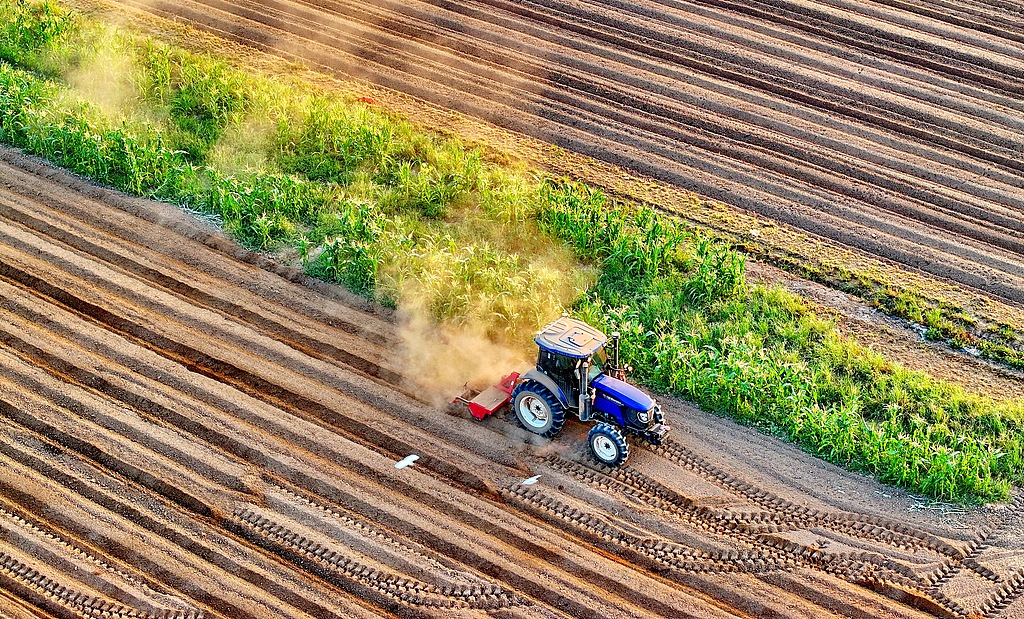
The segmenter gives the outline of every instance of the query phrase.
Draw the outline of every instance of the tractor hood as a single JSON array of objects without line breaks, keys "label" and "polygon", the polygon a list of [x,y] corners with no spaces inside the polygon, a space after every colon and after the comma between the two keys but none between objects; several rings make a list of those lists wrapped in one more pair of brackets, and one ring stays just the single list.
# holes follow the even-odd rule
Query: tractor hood
[{"label": "tractor hood", "polygon": [[624,405],[635,410],[642,411],[648,410],[655,405],[655,401],[651,397],[632,385],[603,373],[592,381],[592,385],[599,391],[620,402]]}]

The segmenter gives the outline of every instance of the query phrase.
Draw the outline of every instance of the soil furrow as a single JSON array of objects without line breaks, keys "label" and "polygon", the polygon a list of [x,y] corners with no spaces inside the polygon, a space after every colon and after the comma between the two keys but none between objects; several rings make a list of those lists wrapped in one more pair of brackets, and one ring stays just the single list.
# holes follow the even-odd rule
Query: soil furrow
[{"label": "soil furrow", "polygon": [[[301,28],[310,33],[309,40],[323,40],[325,32],[322,28],[317,30],[315,35],[311,34],[312,28],[312,20],[298,17],[293,14],[280,11],[274,11],[276,16],[263,18],[259,16],[264,13],[257,8],[263,5],[247,4],[245,15],[247,18],[254,19],[265,25],[273,25],[277,27],[284,28],[290,24],[295,28]],[[613,42],[619,47],[630,49],[637,45],[633,40],[618,36]],[[723,62],[728,63],[727,59],[720,57],[710,58],[709,63],[703,63],[701,67],[713,67],[712,63],[722,64]],[[385,39],[368,39],[368,45],[381,45]],[[385,21],[391,30],[400,26],[393,20],[389,19]],[[842,92],[838,94],[843,98],[852,100],[853,95],[851,90],[845,97]],[[411,60],[401,65],[409,69],[415,64]],[[334,28],[349,28],[347,20],[344,24],[337,24]],[[559,20],[555,26],[565,27],[567,20]],[[896,110],[890,107],[886,109],[887,116],[891,116]],[[629,35],[643,37],[643,33],[628,32]],[[301,19],[304,24],[308,24],[311,26],[301,26],[294,19]],[[389,45],[396,51],[402,48],[397,44]],[[225,8],[230,5],[219,2],[218,6]],[[750,67],[743,67],[743,71],[750,71]],[[938,119],[933,117],[928,119],[933,122]],[[773,75],[772,79],[779,79],[778,75]],[[592,29],[583,34],[589,33],[593,34]],[[956,132],[957,137],[964,134]],[[519,68],[514,63],[512,67]],[[276,6],[283,6],[279,2]],[[964,127],[957,127],[958,131]],[[860,94],[857,98],[864,96]],[[381,22],[382,18],[376,21]],[[285,18],[290,19],[285,22]],[[374,23],[372,19],[370,24]]]},{"label": "soil furrow", "polygon": [[[523,49],[521,35],[529,35],[531,39],[548,42],[551,46],[541,55],[555,66],[571,66],[576,59],[597,56],[622,63],[633,68],[644,67],[653,72],[663,72],[675,82],[691,82],[703,89],[715,88],[712,83],[705,81],[695,81],[695,76],[673,69],[670,65],[651,64],[650,59],[640,58],[614,48],[603,48],[586,40],[566,38],[565,33],[553,28],[544,28],[537,24],[518,21],[498,9],[476,6],[470,3],[438,2],[437,7],[447,12],[442,16],[423,12],[423,19],[438,29],[449,29],[470,39],[483,37],[488,42],[519,51]],[[750,46],[751,52],[764,57],[765,51],[774,55],[781,53],[774,47],[752,46],[751,40],[727,31],[713,34],[726,37],[736,45]],[[794,60],[801,62],[813,62],[818,56],[810,55],[812,50],[804,50],[804,54],[787,55],[781,58],[791,67]],[[674,20],[670,24],[673,32],[678,32],[678,26],[697,28],[705,25],[708,20],[695,18],[679,24]],[[969,117],[988,111],[979,106],[968,109],[956,109],[962,119],[965,111]],[[835,69],[854,79],[859,73],[837,64]],[[567,55],[562,49],[570,44],[586,55]],[[628,82],[631,78],[627,71],[621,71],[615,74],[616,79]],[[642,14],[649,22],[659,17],[653,9]],[[897,82],[889,80],[884,84],[888,88],[901,88],[903,80]],[[417,5],[404,5],[400,10],[404,13],[411,11],[418,15],[422,12],[413,10]],[[946,98],[940,105],[961,104],[965,101]],[[520,66],[505,55],[497,56],[514,68]],[[630,82],[640,93],[645,90],[644,82]],[[1016,118],[1003,117],[1002,122],[1009,122],[1015,127],[1020,125]],[[898,91],[904,94],[920,97],[924,94],[920,91]],[[624,10],[637,10],[636,4],[623,5]],[[797,47],[807,41],[789,41],[791,47]],[[481,49],[477,54],[486,59],[492,57]],[[872,82],[864,82],[857,85],[858,92]],[[710,32],[694,32],[695,37]],[[708,14],[707,9],[701,9],[701,16]],[[781,33],[771,32],[767,34],[779,37]],[[502,29],[492,34],[491,30],[496,28]],[[885,67],[885,71],[892,71],[893,67]],[[735,22],[727,22],[722,25],[731,25]],[[763,113],[771,113],[766,107]],[[940,104],[935,101],[928,101],[932,104]]]},{"label": "soil furrow", "polygon": [[[85,446],[83,447],[81,441],[76,439],[69,441],[67,436],[59,434],[52,430],[47,430],[29,418],[17,415],[6,407],[3,411],[17,417],[20,422],[28,419],[33,430],[40,431],[64,444],[69,444],[72,448],[107,468],[122,474],[128,473],[135,481],[139,481],[135,475],[125,469],[126,465],[113,462],[107,457],[96,457],[96,448]],[[180,502],[179,493],[158,485],[154,489],[176,502]],[[190,468],[189,462],[182,462],[183,470]],[[204,509],[204,513],[208,515],[212,513],[213,509]],[[315,570],[311,573],[323,576]],[[209,497],[209,492],[203,494]],[[194,509],[192,505],[186,506]]]},{"label": "soil furrow", "polygon": [[[641,12],[631,5],[612,0],[577,0],[573,5],[566,5],[556,0],[533,0],[545,10],[568,20],[580,17],[593,26],[581,32],[609,31],[614,36],[627,42],[635,38],[646,42],[626,48],[648,57],[651,44],[660,42],[665,54],[671,54],[750,73],[789,84],[803,86],[805,90],[835,95],[850,105],[859,105],[869,109],[884,109],[905,118],[958,132],[965,127],[954,123],[937,109],[921,106],[923,90],[935,87],[938,81],[934,75],[922,75],[910,81],[918,86],[903,93],[911,96],[894,98],[887,87],[879,88],[857,73],[833,69],[821,70],[822,54],[804,48],[803,44],[793,41],[789,47],[796,54],[786,61],[777,60],[768,55],[741,52],[742,47],[750,46],[750,33],[745,29],[765,25],[759,20],[738,22],[740,34],[733,35],[739,45],[724,46],[713,31],[707,38],[678,27],[674,20],[661,26],[663,13],[653,10]],[[1009,145],[1013,142],[991,133],[989,127],[979,124],[974,126],[973,137],[983,141],[993,140],[997,144]],[[674,2],[662,2],[661,8],[685,6]],[[618,8],[620,12],[607,11],[609,6]],[[1008,99],[1011,108],[1016,106],[1012,99]],[[664,60],[674,60],[675,56],[666,56]],[[842,55],[848,55],[850,50],[842,50]],[[884,65],[885,69],[896,70]]]},{"label": "soil furrow", "polygon": [[[873,167],[855,167],[841,161],[836,153],[814,154],[815,145],[806,142],[786,143],[753,134],[745,127],[732,128],[708,121],[698,109],[680,108],[675,101],[653,99],[645,101],[635,97],[635,93],[622,90],[614,84],[602,84],[557,72],[547,72],[546,80],[560,88],[550,93],[549,98],[609,119],[636,127],[677,143],[683,143],[764,169],[787,175],[799,182],[809,182],[840,194],[862,200],[876,206],[909,215],[918,220],[979,239],[1018,252],[1022,249],[1013,239],[1018,235],[997,237],[999,225],[1019,233],[1024,231],[1018,217],[998,217],[992,209],[967,205],[960,200],[943,198],[928,190],[876,174]],[[932,213],[917,206],[878,195],[873,189],[863,189],[837,178],[854,179],[938,207],[939,213]],[[528,67],[519,62],[516,68],[538,78],[542,72],[538,66]],[[960,211],[966,211],[970,218],[982,218],[978,223],[959,220]],[[445,47],[459,49],[457,41],[443,40]],[[417,39],[413,32],[403,31],[407,39]],[[496,51],[486,54],[494,62],[498,55]],[[429,43],[438,44],[440,37],[432,36]],[[798,158],[791,166],[784,162]]]},{"label": "soil furrow", "polygon": [[[56,226],[60,221],[71,222],[72,234],[108,241],[105,248],[117,251],[121,244],[151,255],[158,269],[192,281],[203,282],[206,294],[221,294],[217,288],[227,285],[231,295],[241,296],[232,304],[267,311],[279,319],[295,323],[310,319],[329,327],[318,331],[325,336],[337,329],[359,336],[360,340],[391,346],[396,344],[392,313],[336,286],[324,285],[301,275],[301,271],[284,266],[264,256],[244,250],[220,232],[181,211],[168,212],[164,203],[130,198],[118,192],[92,184],[73,174],[44,165],[38,159],[26,156],[13,149],[0,148],[2,182],[9,192],[3,196],[7,208]],[[302,285],[291,287],[287,305],[265,303],[264,296],[284,289],[280,278]],[[211,249],[225,255],[224,259],[213,261],[207,260]],[[68,188],[80,197],[72,203],[65,201]],[[340,302],[324,305],[324,296]],[[54,182],[40,185],[39,176]]]},{"label": "soil furrow", "polygon": [[[200,525],[203,535],[195,533],[196,523],[188,524],[194,531],[188,531],[164,519],[178,516],[136,491],[130,499],[117,496],[114,489],[124,488],[122,482],[85,463],[77,463],[57,446],[47,447],[21,435],[18,447],[0,441],[0,455],[11,472],[0,484],[7,496],[58,527],[99,546],[103,551],[143,570],[221,616],[243,619],[262,617],[259,607],[285,612],[292,616],[339,616],[322,604],[303,599],[296,591],[293,579],[277,568],[275,574],[263,571],[271,565],[258,566],[253,553],[240,553],[236,544],[214,533],[210,527]],[[48,454],[44,458],[28,451],[35,445]],[[24,472],[16,476],[14,466]],[[244,555],[248,564],[238,563]],[[281,603],[292,608],[286,612]],[[270,601],[277,596],[281,602]]]},{"label": "soil furrow", "polygon": [[[840,226],[831,230],[807,218],[794,218],[788,211],[775,208],[767,208],[767,203],[756,199],[737,199],[738,192],[722,192],[716,184],[688,182],[683,184],[713,197],[749,208],[798,226],[853,245],[861,249],[882,254],[895,260],[906,262],[909,256],[921,255],[918,250],[902,251],[896,249],[907,242],[896,240],[892,243],[880,243],[863,236],[848,234],[849,226]],[[1011,299],[1022,296],[1004,285],[1002,277],[978,277],[971,274],[971,269],[949,268],[950,263],[960,259],[961,249],[950,246],[945,256],[932,260],[916,261],[916,265],[934,274],[950,278],[975,288],[986,290]],[[638,157],[626,157],[617,154],[611,161],[651,174],[656,177],[672,182],[681,175],[667,173],[667,168],[651,166]],[[568,139],[568,132],[559,137],[557,141],[570,148],[580,148],[598,157],[603,157],[601,147],[586,146],[580,141]],[[560,120],[549,112],[544,115],[567,127],[577,124],[568,119]],[[451,101],[465,109],[471,98],[464,96]],[[365,54],[364,59],[372,62],[383,58]],[[421,73],[427,69],[423,67],[409,67],[410,63],[402,63],[408,68],[412,68]],[[712,177],[727,178],[720,172],[711,171]],[[758,181],[752,176],[745,186],[749,187]],[[876,218],[876,223],[868,223],[868,230],[879,225]],[[601,130],[596,125],[588,132],[595,133]],[[1008,274],[1017,270],[1016,266],[1011,266]],[[442,78],[438,75],[436,83],[441,84]],[[401,88],[407,81],[395,84]],[[500,100],[501,96],[496,94],[493,99]],[[421,94],[429,96],[429,92],[424,90]],[[518,125],[528,130],[529,125]],[[471,105],[468,112],[474,113]],[[821,208],[829,208],[822,204]],[[873,208],[865,205],[865,209]]]},{"label": "soil furrow", "polygon": [[[970,11],[961,6],[953,10],[943,10],[926,6],[927,3],[912,3],[899,0],[878,0],[877,4],[897,10],[889,12],[908,14],[899,23],[912,26],[915,22],[914,16],[922,16],[941,23],[955,26],[955,28],[933,29],[936,32],[961,34],[963,41],[978,40],[963,35],[964,31],[973,31],[1001,39],[1024,43],[1024,35],[1017,31],[1013,22],[984,15],[983,13]],[[865,15],[887,16],[880,12],[869,14],[861,8]],[[931,3],[938,7],[947,8],[941,3]],[[965,18],[964,14],[970,14],[972,18]]]},{"label": "soil furrow", "polygon": [[[662,448],[634,450],[628,468],[608,470],[584,460],[586,428],[571,422],[554,441],[533,439],[505,412],[480,422],[426,402],[402,371],[396,317],[242,250],[162,204],[132,200],[5,150],[0,158],[0,481],[0,602],[43,616],[193,616],[255,618],[279,616],[510,618],[609,617],[852,617],[999,616],[1018,608],[1024,595],[1024,552],[1017,542],[1020,505],[947,512],[815,460],[794,448],[668,398],[660,399],[675,433]],[[952,122],[949,112],[981,106],[989,99],[969,96],[946,107],[961,91],[915,67],[955,48],[953,70],[1014,77],[997,51],[1013,41],[987,33],[968,33],[901,61],[905,44],[953,26],[939,19],[909,31],[905,14],[866,36],[864,45],[894,45],[872,71],[905,65],[911,102],[892,104],[899,96],[825,53],[847,44],[831,36],[810,37],[807,46],[767,42],[801,14],[816,28],[836,13],[849,34],[896,9],[831,0],[829,4],[771,1],[787,11],[765,22],[712,6],[729,40],[696,42],[697,20],[683,2],[639,3],[540,0],[516,5],[499,0],[426,3],[215,0],[133,5],[183,18],[273,51],[278,45],[336,72],[355,74],[545,136],[590,154],[723,196],[848,242],[1010,296],[1022,294],[1020,169],[975,157],[972,147],[1006,158],[1022,143],[1019,122]],[[828,100],[868,83],[865,101]],[[588,52],[568,62],[574,35]],[[421,457],[404,470],[394,464],[412,453]],[[724,62],[730,40],[738,45],[734,61]]]},{"label": "soil furrow", "polygon": [[[346,470],[352,470],[352,466],[351,465],[347,467],[346,468],[345,466]],[[491,526],[487,526],[488,531],[493,529],[493,527]],[[300,479],[304,479],[308,477],[305,476],[300,476]],[[519,543],[520,545],[524,542],[520,541]],[[322,451],[322,449],[318,451]],[[369,471],[366,472],[369,473]]]},{"label": "soil furrow", "polygon": [[[150,283],[153,287],[176,295],[197,307],[214,311],[264,333],[304,355],[328,362],[338,362],[386,382],[400,385],[404,378],[393,369],[382,366],[385,356],[382,348],[366,351],[358,356],[347,351],[358,341],[362,347],[368,342],[382,345],[386,342],[369,333],[364,337],[349,338],[338,343],[328,341],[319,334],[310,334],[297,323],[301,318],[297,316],[279,320],[268,314],[266,306],[256,309],[227,299],[222,287],[197,288],[194,283],[205,278],[204,274],[186,269],[182,265],[163,264],[158,268],[155,261],[144,261],[138,256],[149,254],[143,245],[129,245],[125,242],[99,244],[85,237],[81,230],[61,228],[13,208],[0,197],[0,215],[18,223],[38,234],[56,240],[77,251],[103,261],[105,266],[115,268],[128,275]],[[342,323],[342,331],[358,333],[360,326],[352,323]],[[182,266],[181,275],[170,275],[173,266]],[[49,222],[60,217],[55,213],[50,213]]]},{"label": "soil furrow", "polygon": [[1009,78],[1024,75],[1021,68],[991,61],[986,58],[916,39],[909,39],[893,33],[882,32],[875,24],[864,25],[813,9],[786,2],[782,0],[741,4],[725,0],[705,0],[720,6],[785,25],[812,35],[833,40],[851,47],[886,56],[933,71],[972,81],[1009,94],[1020,95],[1024,90]]},{"label": "soil furrow", "polygon": [[[24,287],[74,311],[118,335],[143,346],[195,373],[228,385],[243,393],[300,417],[327,424],[332,428],[363,441],[399,459],[405,454],[423,451],[423,445],[415,446],[409,441],[379,430],[352,416],[340,413],[344,406],[328,406],[308,395],[281,386],[283,367],[272,373],[273,379],[234,363],[225,356],[232,344],[224,340],[212,343],[205,339],[207,346],[218,350],[218,356],[201,350],[154,329],[107,309],[112,304],[88,301],[4,261],[0,261],[0,277]],[[420,465],[456,482],[486,493],[489,485],[469,470],[425,454]]]},{"label": "soil furrow", "polygon": [[[958,122],[970,126],[975,131],[999,133],[999,126],[1016,130],[1021,126],[1020,119],[1001,111],[1019,109],[1019,102],[1003,97],[995,97],[974,89],[961,81],[947,80],[900,65],[862,54],[851,57],[849,53],[821,40],[801,37],[771,24],[746,20],[740,15],[710,7],[688,3],[660,4],[653,0],[628,4],[615,0],[600,0],[636,16],[648,28],[663,30],[668,41],[699,40],[718,57],[760,68],[786,72],[787,80],[832,89],[843,87],[836,93],[855,94],[870,93],[873,101],[908,109],[919,120],[932,119],[955,131],[963,131],[950,122],[950,115],[959,114]],[[1013,140],[1012,133],[1002,133],[996,140]]]},{"label": "soil furrow", "polygon": [[1013,16],[998,13],[978,7],[969,7],[970,3],[932,2],[912,3],[899,0],[883,0],[881,3],[907,13],[918,14],[965,29],[972,30],[1018,42],[1024,42],[1024,36],[1016,30],[1017,22]]},{"label": "soil furrow", "polygon": [[[927,125],[922,129],[918,123],[937,120],[920,118],[911,123],[900,122],[900,116],[908,114],[908,109],[885,104],[879,101],[869,103],[862,108],[858,103],[864,95],[852,93],[832,99],[817,93],[824,83],[811,84],[814,88],[795,88],[785,72],[767,71],[751,66],[729,66],[735,61],[711,57],[691,59],[680,54],[679,49],[670,45],[659,47],[635,40],[647,33],[624,28],[621,32],[609,32],[605,29],[576,22],[576,13],[568,13],[561,17],[507,3],[502,0],[487,0],[487,4],[512,12],[524,20],[539,22],[558,30],[568,32],[649,58],[655,58],[671,65],[683,67],[761,91],[835,114],[848,116],[853,119],[926,141],[1019,171],[1022,167],[1008,158],[960,141],[953,137],[929,131]],[[600,19],[599,14],[589,16]]]}]

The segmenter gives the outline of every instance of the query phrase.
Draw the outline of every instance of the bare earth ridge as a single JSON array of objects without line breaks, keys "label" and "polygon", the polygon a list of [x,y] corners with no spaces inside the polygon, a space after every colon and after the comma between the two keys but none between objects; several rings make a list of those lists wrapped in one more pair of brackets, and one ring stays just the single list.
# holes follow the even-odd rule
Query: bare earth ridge
[{"label": "bare earth ridge", "polygon": [[120,4],[179,21],[261,50],[304,61],[325,72],[382,86],[646,176],[1016,304],[1024,303],[1024,61],[1023,8],[1003,1],[799,0],[648,0],[627,3],[616,0],[369,0],[365,1],[129,0]]},{"label": "bare earth ridge", "polygon": [[[0,540],[0,609],[10,617],[480,617],[968,617],[1020,617],[1024,611],[1024,549],[1019,534],[1024,507],[1019,496],[1009,505],[966,510],[929,504],[819,461],[782,442],[670,399],[664,403],[675,435],[664,448],[636,448],[629,467],[613,471],[596,466],[584,453],[584,427],[570,424],[557,440],[534,445],[512,420],[500,416],[481,421],[417,400],[401,372],[397,325],[388,313],[247,252],[168,205],[127,198],[8,150],[0,151]],[[394,463],[412,452],[421,456],[413,467],[397,470]]]}]

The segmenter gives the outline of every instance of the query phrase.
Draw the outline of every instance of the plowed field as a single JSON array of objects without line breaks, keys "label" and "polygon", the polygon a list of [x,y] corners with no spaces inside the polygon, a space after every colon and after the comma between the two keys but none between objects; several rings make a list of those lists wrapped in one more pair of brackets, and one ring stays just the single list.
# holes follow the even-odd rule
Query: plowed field
[{"label": "plowed field", "polygon": [[[317,286],[238,247],[166,205],[129,199],[9,151],[0,153],[0,611],[8,617],[460,617],[899,617],[1024,616],[1024,503],[966,511],[934,508],[818,461],[783,443],[671,400],[664,403],[675,437],[658,449],[635,447],[629,466],[615,471],[596,466],[584,453],[584,426],[570,424],[556,441],[532,441],[502,414],[482,422],[422,401],[402,374],[398,327],[386,311]],[[394,464],[411,453],[421,456],[412,467],[399,469]]]},{"label": "plowed field", "polygon": [[[405,373],[400,328],[391,314],[249,253],[167,205],[130,199],[6,150],[0,150],[0,617],[262,618],[267,617],[701,617],[834,618],[1024,617],[1024,494],[1004,506],[964,509],[931,505],[821,462],[782,442],[672,400],[662,402],[674,435],[662,448],[635,447],[628,466],[614,471],[595,465],[584,452],[585,427],[571,423],[555,441],[533,440],[505,414],[478,421],[428,402]],[[481,118],[1018,303],[1024,302],[1024,114],[1024,9],[998,0],[854,1],[471,2],[129,1],[124,3]],[[409,454],[421,456],[410,468],[394,466]]]},{"label": "plowed field", "polygon": [[747,1],[719,0],[412,0],[129,0],[123,4],[182,21],[266,51],[305,60],[320,69],[378,84],[652,177],[870,253],[1020,304],[1024,298],[1024,7],[998,0],[769,0]]}]

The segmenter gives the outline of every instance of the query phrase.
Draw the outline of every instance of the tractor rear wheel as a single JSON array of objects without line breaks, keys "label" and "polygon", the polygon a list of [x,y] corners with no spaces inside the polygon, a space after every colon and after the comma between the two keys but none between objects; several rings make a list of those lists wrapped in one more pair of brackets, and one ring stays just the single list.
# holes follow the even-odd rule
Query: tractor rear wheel
[{"label": "tractor rear wheel", "polygon": [[551,392],[537,381],[528,380],[516,387],[512,394],[512,407],[520,423],[529,431],[545,437],[552,437],[563,427],[565,420],[564,408]]},{"label": "tractor rear wheel", "polygon": [[624,462],[629,456],[629,446],[622,433],[618,428],[606,423],[599,423],[590,430],[588,437],[588,443],[595,458],[601,463],[612,467],[617,466]]}]

